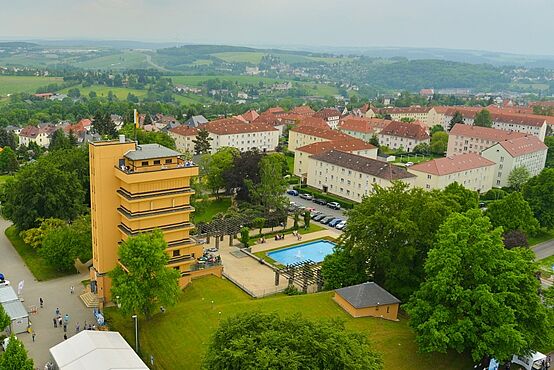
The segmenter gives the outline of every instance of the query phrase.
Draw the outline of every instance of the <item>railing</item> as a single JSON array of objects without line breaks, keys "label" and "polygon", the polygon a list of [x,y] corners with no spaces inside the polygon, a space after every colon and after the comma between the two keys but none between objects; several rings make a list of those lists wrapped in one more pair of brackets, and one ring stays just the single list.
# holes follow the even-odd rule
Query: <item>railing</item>
[{"label": "railing", "polygon": [[[144,173],[163,171],[170,170],[188,168],[193,168],[198,166],[190,161],[185,161],[181,160],[175,164],[164,164],[144,166],[135,167],[131,168],[130,166],[120,165],[121,166],[115,165],[114,167],[126,174],[130,175]],[[156,168],[149,169],[149,167],[154,167]]]},{"label": "railing", "polygon": [[169,196],[183,194],[194,194],[194,190],[189,187],[185,188],[174,190],[161,191],[146,193],[138,195],[132,194],[125,190],[121,188],[117,190],[117,193],[121,195],[128,200],[132,201],[133,200],[145,199],[164,196]]},{"label": "railing", "polygon": [[159,229],[163,231],[169,231],[183,229],[191,228],[194,226],[189,222],[182,223],[169,225],[165,225],[147,228],[135,230],[132,230],[123,224],[119,224],[118,227],[121,231],[128,235],[136,235],[141,233],[146,232],[152,231],[156,229]]},{"label": "railing", "polygon": [[122,214],[128,218],[132,219],[151,216],[155,216],[169,214],[179,212],[188,211],[192,212],[195,209],[191,206],[188,205],[175,207],[159,210],[150,210],[146,211],[132,212],[123,207],[118,207],[117,210]]},{"label": "railing", "polygon": [[190,272],[202,270],[214,267],[221,266],[222,266],[222,264],[221,260],[219,261],[213,262],[197,263],[193,265],[190,266],[190,270],[186,272]]},{"label": "railing", "polygon": [[175,256],[177,257],[172,257],[168,262],[169,265],[182,262],[193,261],[195,260],[195,258],[190,256]]}]

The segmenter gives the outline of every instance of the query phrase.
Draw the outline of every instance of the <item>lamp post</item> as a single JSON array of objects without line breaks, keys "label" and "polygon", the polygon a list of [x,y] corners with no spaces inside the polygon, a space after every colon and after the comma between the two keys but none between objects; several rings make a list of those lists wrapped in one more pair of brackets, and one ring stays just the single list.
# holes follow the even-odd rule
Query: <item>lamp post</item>
[{"label": "lamp post", "polygon": [[132,317],[134,322],[135,330],[135,350],[138,355],[139,353],[139,345],[138,326],[138,317],[137,315],[133,315]]}]

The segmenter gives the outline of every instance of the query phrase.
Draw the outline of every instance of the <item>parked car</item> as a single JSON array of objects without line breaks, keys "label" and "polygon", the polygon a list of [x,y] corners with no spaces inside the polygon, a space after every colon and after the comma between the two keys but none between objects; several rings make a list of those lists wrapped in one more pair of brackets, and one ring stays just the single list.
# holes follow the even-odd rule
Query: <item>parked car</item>
[{"label": "parked car", "polygon": [[314,203],[322,205],[326,205],[328,203],[324,200],[319,198],[314,198],[313,201]]},{"label": "parked car", "polygon": [[313,220],[316,216],[323,214],[321,212],[317,211],[312,211],[310,215],[310,216]]},{"label": "parked car", "polygon": [[320,214],[314,217],[314,221],[318,221],[318,222],[327,217],[328,217],[328,216],[322,213],[320,213]]},{"label": "parked car", "polygon": [[300,193],[296,190],[292,189],[288,190],[287,189],[287,194],[294,196],[298,196],[299,194]]},{"label": "parked car", "polygon": [[329,217],[326,217],[321,220],[320,219],[320,223],[325,224],[327,224],[333,220],[334,220],[335,217],[331,216],[327,216]]},{"label": "parked car", "polygon": [[413,166],[414,164],[414,162],[408,162],[404,165],[407,167]]},{"label": "parked car", "polygon": [[336,218],[334,219],[327,224],[332,227],[336,227],[336,225],[343,221],[343,220],[339,218]]},{"label": "parked car", "polygon": [[343,230],[346,226],[347,222],[346,221],[342,221],[338,223],[338,224],[334,227],[339,230]]},{"label": "parked car", "polygon": [[313,196],[309,194],[305,193],[301,194],[300,193],[300,198],[308,200],[312,200],[313,198]]},{"label": "parked car", "polygon": [[335,202],[330,202],[326,204],[328,205],[327,206],[332,209],[339,210],[341,209],[341,207],[339,203]]}]

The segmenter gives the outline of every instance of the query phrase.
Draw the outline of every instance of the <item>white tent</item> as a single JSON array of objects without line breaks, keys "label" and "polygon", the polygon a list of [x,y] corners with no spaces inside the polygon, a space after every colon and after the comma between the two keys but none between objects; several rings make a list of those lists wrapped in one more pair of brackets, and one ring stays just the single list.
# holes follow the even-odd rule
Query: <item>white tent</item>
[{"label": "white tent", "polygon": [[51,348],[50,352],[59,370],[129,370],[133,369],[148,370],[147,366],[134,351],[118,332],[84,330],[79,333]]},{"label": "white tent", "polygon": [[546,360],[546,355],[539,352],[536,352],[531,354],[531,355],[527,357],[514,355],[512,359],[512,363],[520,365],[526,370],[541,369],[541,361]]}]

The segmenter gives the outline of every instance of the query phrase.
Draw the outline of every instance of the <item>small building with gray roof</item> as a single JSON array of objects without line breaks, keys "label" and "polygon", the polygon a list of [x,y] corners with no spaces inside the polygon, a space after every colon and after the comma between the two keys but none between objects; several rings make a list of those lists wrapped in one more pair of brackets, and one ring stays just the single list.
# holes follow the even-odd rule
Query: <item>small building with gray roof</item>
[{"label": "small building with gray roof", "polygon": [[397,321],[398,312],[401,301],[397,298],[374,282],[367,282],[362,284],[341,288],[335,290],[335,294],[333,298],[344,310],[354,317],[377,317],[389,320]]}]

